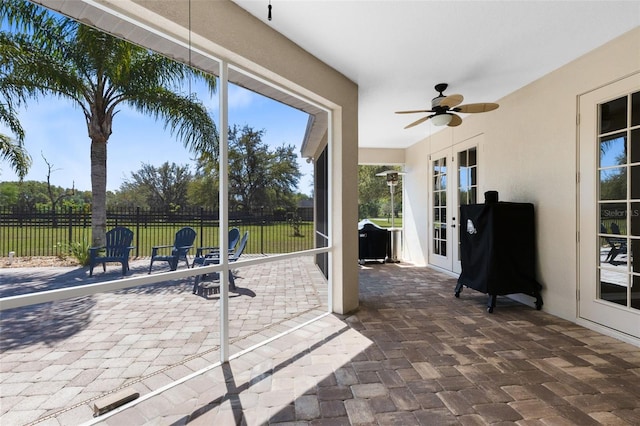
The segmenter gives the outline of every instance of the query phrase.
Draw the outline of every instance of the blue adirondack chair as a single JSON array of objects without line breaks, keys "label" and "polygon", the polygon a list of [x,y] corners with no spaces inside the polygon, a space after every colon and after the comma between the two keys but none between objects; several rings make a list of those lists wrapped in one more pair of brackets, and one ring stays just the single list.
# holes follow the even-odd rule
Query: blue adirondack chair
[{"label": "blue adirondack chair", "polygon": [[106,242],[105,246],[99,247],[89,247],[90,272],[89,276],[92,276],[94,266],[101,263],[106,273],[106,262],[118,262],[122,264],[122,275],[125,275],[129,269],[129,265],[128,261],[131,249],[133,249],[132,243],[134,232],[125,227],[117,227],[110,230],[106,234]]},{"label": "blue adirondack chair", "polygon": [[[244,234],[237,247],[233,252],[228,254],[229,263],[232,263],[238,260],[242,254],[246,246],[249,235],[249,231],[246,231]],[[209,294],[219,292],[219,284],[203,288],[200,284],[201,275],[196,275],[194,282],[193,293],[202,295],[205,291]],[[205,257],[201,265],[201,266],[205,266],[213,264],[220,264],[220,258],[219,253],[216,255],[209,255]],[[232,291],[236,289],[235,282],[235,277],[231,269],[229,269],[229,287]]]},{"label": "blue adirondack chair", "polygon": [[[626,238],[616,237],[603,237],[610,246],[610,250],[605,258],[605,262],[615,265],[622,263],[615,260],[618,255],[623,254],[621,255],[627,254],[627,242]],[[620,235],[620,230],[618,225],[614,221],[611,224],[611,234]],[[606,227],[601,223],[601,233],[606,234],[608,233]]]},{"label": "blue adirondack chair", "polygon": [[[198,247],[196,253],[195,257],[193,261],[192,267],[195,267],[196,264],[201,266],[204,262],[205,257],[218,256],[220,247],[204,247]],[[229,230],[228,235],[228,250],[229,254],[233,253],[238,242],[240,238],[240,230],[234,227]]]},{"label": "blue adirondack chair", "polygon": [[[173,245],[169,245],[153,246],[152,249],[151,259],[149,269],[149,275],[151,272],[152,266],[155,261],[165,261],[169,263],[170,269],[172,271],[176,270],[178,265],[179,261],[185,261],[188,269],[189,263],[187,256],[189,251],[193,246],[194,241],[196,237],[196,231],[190,227],[183,227],[176,233]],[[161,254],[167,251],[170,249],[170,254]]]}]

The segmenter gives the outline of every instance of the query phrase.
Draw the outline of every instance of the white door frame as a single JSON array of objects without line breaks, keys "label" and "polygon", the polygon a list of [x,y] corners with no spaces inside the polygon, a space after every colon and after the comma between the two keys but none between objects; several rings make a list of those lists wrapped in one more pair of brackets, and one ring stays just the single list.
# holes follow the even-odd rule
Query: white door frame
[{"label": "white door frame", "polygon": [[[428,254],[429,264],[451,271],[452,267],[452,252],[451,248],[452,236],[452,225],[451,193],[453,164],[452,147],[433,153],[429,157],[429,192],[430,196],[429,211]],[[434,171],[436,161],[438,163],[438,176]],[[435,223],[440,223],[439,227]]]},{"label": "white door frame", "polygon": [[[599,175],[597,171],[600,152],[598,121],[598,105],[640,90],[640,72],[608,85],[579,96],[578,158],[579,162],[578,196],[578,213],[579,249],[577,305],[578,317],[636,339],[640,339],[640,310],[614,303],[600,298],[599,292],[601,275],[614,272],[612,267],[601,261],[599,230],[598,197]],[[628,262],[632,262],[630,256]]]},{"label": "white door frame", "polygon": [[459,171],[460,167],[459,160],[459,154],[476,147],[475,171],[476,177],[475,188],[475,202],[470,203],[483,203],[484,201],[481,191],[483,179],[482,179],[484,167],[482,161],[483,134],[479,134],[458,144],[453,147],[454,167],[455,165],[454,176],[454,182],[455,186],[452,190],[452,202],[455,207],[455,214],[453,222],[452,248],[453,262],[453,272],[460,274],[462,270],[459,246],[461,228],[464,231],[465,224],[460,224],[460,209],[461,201],[459,196],[460,182],[460,176]]},{"label": "white door frame", "polygon": [[[484,135],[480,134],[450,147],[431,154],[429,158],[429,187],[430,201],[429,206],[428,259],[430,264],[458,274],[461,272],[461,266],[459,248],[459,234],[460,230],[459,219],[459,173],[458,154],[476,146],[476,165],[477,194],[479,198],[482,179],[482,171],[481,154]],[[434,161],[446,158],[446,219],[444,223],[444,241],[446,241],[446,255],[436,254],[435,240],[435,208],[436,210],[434,191]],[[484,202],[478,198],[475,202]]]}]

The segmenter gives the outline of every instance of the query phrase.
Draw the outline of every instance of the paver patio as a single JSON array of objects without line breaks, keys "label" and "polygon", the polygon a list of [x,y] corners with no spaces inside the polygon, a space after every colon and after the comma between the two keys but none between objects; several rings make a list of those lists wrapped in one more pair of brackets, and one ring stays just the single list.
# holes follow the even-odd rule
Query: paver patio
[{"label": "paver patio", "polygon": [[[143,394],[219,360],[219,294],[205,297],[192,294],[193,283],[191,279],[170,281],[128,289],[14,309],[2,313],[0,323],[2,334],[0,365],[1,423],[22,424],[58,418],[62,414],[74,419],[71,424],[92,418],[92,400],[115,390],[131,386]],[[236,291],[230,292],[229,307],[231,350],[237,351],[279,333],[294,324],[326,312],[326,284],[310,258],[298,258],[257,266],[244,267],[237,270]],[[106,275],[99,267],[92,278],[87,277],[87,268],[0,269],[0,295],[5,296],[99,282],[120,277],[119,267],[108,267]],[[129,276],[146,275],[148,260],[133,261]]]},{"label": "paver patio", "polygon": [[[191,336],[202,336],[188,353],[213,349],[217,328],[205,332],[198,321],[188,321],[174,313],[160,314],[162,303],[151,303],[158,288],[126,295],[146,302],[135,303],[95,300],[91,309],[104,316],[107,308],[139,319],[145,311],[159,313],[151,320],[125,321],[139,328],[124,333],[132,348],[111,352],[123,339],[104,339],[124,328],[118,322],[105,327],[104,335],[86,344],[81,351],[102,351],[101,361],[116,363],[96,377],[84,377],[86,388],[67,400],[80,401],[85,393],[120,384],[108,376],[113,371],[126,371],[134,361],[118,364],[132,350],[136,357],[148,352],[171,368],[153,364],[140,372],[152,374],[136,385],[144,389],[136,404],[95,419],[100,424],[215,425],[303,424],[316,425],[366,424],[391,425],[483,424],[640,425],[640,348],[603,335],[501,296],[493,314],[486,313],[486,295],[466,289],[458,300],[453,295],[456,279],[432,269],[401,264],[368,264],[360,268],[360,310],[348,316],[328,315],[214,368],[207,367],[219,360],[215,351],[172,365]],[[60,356],[42,341],[26,341],[23,346],[2,352],[2,420],[17,425],[43,418],[40,424],[77,424],[91,419],[88,403],[48,418],[36,409],[66,387],[52,385],[68,368],[44,376],[39,397],[30,401],[22,394],[33,385],[19,386],[32,372],[21,371],[21,364],[39,363],[32,351],[49,358],[43,371],[70,355]],[[324,310],[314,307],[313,297],[301,301],[299,320],[286,320],[289,302],[270,299],[285,304],[271,320],[272,327],[246,331],[244,326],[258,322],[270,305],[254,309],[244,306],[259,298],[260,290],[250,283],[248,272],[237,284],[255,291],[257,297],[239,296],[237,309],[245,322],[232,332],[238,338],[231,353],[273,336],[289,326],[300,324]],[[191,294],[175,290],[181,285],[167,285],[162,291],[179,305]],[[83,330],[47,343],[62,352],[61,342],[80,336]],[[159,392],[151,392],[202,368],[201,373]],[[5,362],[17,349],[32,360],[22,363],[15,359]],[[260,282],[280,276],[263,270]],[[182,347],[164,347],[172,340],[182,341]],[[158,340],[166,332],[175,333],[172,339]],[[16,395],[4,395],[7,387]],[[203,318],[211,318],[203,307]],[[155,337],[142,338],[148,332]]]}]

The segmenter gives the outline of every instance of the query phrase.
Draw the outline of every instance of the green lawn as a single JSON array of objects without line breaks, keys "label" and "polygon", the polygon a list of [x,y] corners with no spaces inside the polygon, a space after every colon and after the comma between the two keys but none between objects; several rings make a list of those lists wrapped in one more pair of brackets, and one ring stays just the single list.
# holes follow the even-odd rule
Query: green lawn
[{"label": "green lawn", "polygon": [[[236,225],[242,233],[249,230],[249,237],[245,253],[266,253],[271,254],[286,253],[310,249],[314,247],[314,231],[312,222],[303,222],[299,228],[301,236],[294,236],[293,228],[288,224],[280,222],[275,224]],[[22,227],[0,227],[0,256],[7,256],[10,251],[15,252],[16,257],[35,256],[56,256],[62,254],[57,243],[61,242],[65,243],[69,242],[69,228],[65,226],[56,228],[46,227],[26,226]],[[134,244],[137,248],[132,252],[133,256],[145,257],[151,255],[151,246],[172,244],[175,232],[186,224],[174,224],[168,225],[127,226],[134,231]],[[215,226],[193,226],[197,233],[195,247],[202,246],[218,246],[219,227]],[[74,226],[71,230],[71,242],[80,242],[84,239],[89,240],[91,232],[90,227]]]},{"label": "green lawn", "polygon": [[[391,219],[389,218],[368,218],[377,225],[383,227],[390,228],[391,226]],[[394,220],[394,227],[398,228],[402,227],[403,223],[402,218],[395,217]]]}]

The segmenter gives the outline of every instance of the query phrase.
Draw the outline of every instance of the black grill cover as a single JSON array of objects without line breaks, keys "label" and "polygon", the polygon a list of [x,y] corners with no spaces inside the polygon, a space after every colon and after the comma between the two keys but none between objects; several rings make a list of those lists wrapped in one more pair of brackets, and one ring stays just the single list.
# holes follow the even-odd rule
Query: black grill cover
[{"label": "black grill cover", "polygon": [[367,259],[372,260],[380,259],[384,261],[387,256],[389,240],[389,231],[374,224],[374,223],[367,220],[364,220],[359,223],[358,229],[359,239],[359,260],[363,261]]},{"label": "black grill cover", "polygon": [[491,295],[501,295],[522,293],[534,296],[538,294],[541,287],[535,280],[535,238],[534,209],[532,204],[522,203],[496,202],[497,203],[462,205],[460,227],[462,272],[457,283]]}]

